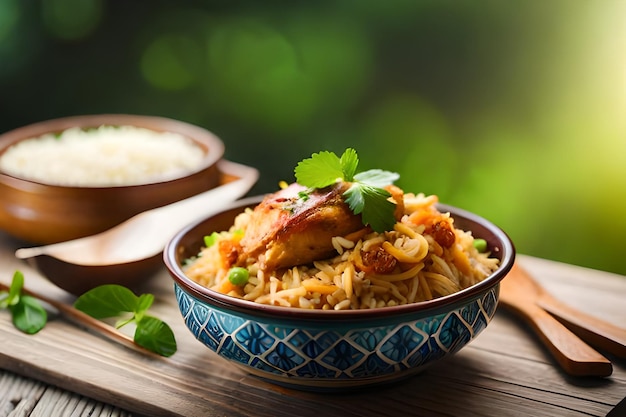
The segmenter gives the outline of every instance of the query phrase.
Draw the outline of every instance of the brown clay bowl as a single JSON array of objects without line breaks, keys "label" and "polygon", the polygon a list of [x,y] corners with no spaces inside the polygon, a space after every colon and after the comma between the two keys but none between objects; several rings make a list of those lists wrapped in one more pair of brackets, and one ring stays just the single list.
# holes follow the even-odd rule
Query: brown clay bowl
[{"label": "brown clay bowl", "polygon": [[183,122],[161,117],[113,114],[101,114],[61,118],[36,123],[7,132],[0,135],[0,155],[16,142],[50,133],[59,133],[70,128],[96,128],[103,125],[140,127],[159,132],[172,132],[188,137],[205,151],[205,157],[201,165],[195,171],[178,178],[139,185],[94,187],[53,185],[22,178],[0,171],[0,229],[17,238],[29,243],[48,244],[69,240],[100,233],[142,212],[181,200],[211,189],[219,184],[220,176],[217,163],[224,155],[224,144],[218,137],[203,128]]}]

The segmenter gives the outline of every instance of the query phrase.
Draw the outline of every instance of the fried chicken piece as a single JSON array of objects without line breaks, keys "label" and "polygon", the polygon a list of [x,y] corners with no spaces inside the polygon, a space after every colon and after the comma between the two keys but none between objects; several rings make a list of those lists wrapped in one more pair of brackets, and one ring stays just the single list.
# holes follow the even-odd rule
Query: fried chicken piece
[{"label": "fried chicken piece", "polygon": [[404,191],[397,186],[393,184],[386,187],[385,186],[385,190],[389,192],[396,205],[394,212],[394,216],[396,221],[400,221],[404,214],[405,209],[404,198]]},{"label": "fried chicken piece", "polygon": [[238,262],[244,265],[247,258],[258,258],[262,270],[270,270],[306,264],[333,256],[336,252],[331,242],[332,237],[344,236],[363,228],[361,217],[354,214],[344,201],[342,195],[350,184],[338,183],[332,186],[310,192],[304,198],[300,193],[307,192],[306,188],[294,182],[288,187],[266,197],[254,210],[241,242],[242,251]]}]

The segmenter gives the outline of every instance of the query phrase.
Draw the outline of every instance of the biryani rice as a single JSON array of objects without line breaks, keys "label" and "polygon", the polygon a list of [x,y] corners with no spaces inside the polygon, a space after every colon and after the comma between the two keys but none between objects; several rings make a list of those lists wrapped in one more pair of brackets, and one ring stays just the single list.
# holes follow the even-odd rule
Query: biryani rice
[{"label": "biryani rice", "polygon": [[[334,237],[332,243],[338,255],[329,259],[275,271],[264,271],[259,269],[259,259],[248,259],[249,281],[242,287],[232,285],[228,280],[228,263],[221,257],[218,244],[203,248],[196,258],[190,259],[183,269],[191,279],[208,288],[232,296],[262,304],[309,309],[338,310],[379,308],[425,301],[451,294],[480,282],[497,269],[500,260],[490,257],[490,253],[480,253],[474,246],[474,238],[471,233],[454,227],[454,221],[449,214],[439,212],[435,205],[439,199],[435,196],[404,194],[404,214],[391,231],[380,233],[370,232],[353,238],[342,236]],[[391,272],[380,273],[370,270],[364,263],[363,254],[372,249],[381,248],[396,259],[395,266]],[[237,216],[231,228],[218,234],[218,240],[231,240],[236,244],[244,232],[252,211],[248,209]],[[447,224],[446,228],[454,233],[454,241],[450,246],[443,245],[429,226],[441,222]]]}]

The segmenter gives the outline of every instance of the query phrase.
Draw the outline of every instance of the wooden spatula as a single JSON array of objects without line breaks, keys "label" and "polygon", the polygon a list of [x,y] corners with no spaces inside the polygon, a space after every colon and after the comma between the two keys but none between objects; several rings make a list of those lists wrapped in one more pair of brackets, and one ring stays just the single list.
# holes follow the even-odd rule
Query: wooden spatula
[{"label": "wooden spatula", "polygon": [[[577,324],[587,332],[596,334],[596,325],[599,320],[585,315],[579,312],[572,314],[573,309],[565,308],[554,300],[550,300],[549,296],[517,263],[501,282],[500,295],[500,301],[503,306],[510,309],[528,322],[538,335],[555,359],[568,374],[579,376],[609,376],[612,372],[612,365],[609,360],[586,343],[548,312],[542,305],[552,305],[553,309],[559,311],[569,312],[570,318],[575,317]],[[603,340],[606,345],[610,344],[605,337]],[[560,305],[560,310],[556,307]]]}]

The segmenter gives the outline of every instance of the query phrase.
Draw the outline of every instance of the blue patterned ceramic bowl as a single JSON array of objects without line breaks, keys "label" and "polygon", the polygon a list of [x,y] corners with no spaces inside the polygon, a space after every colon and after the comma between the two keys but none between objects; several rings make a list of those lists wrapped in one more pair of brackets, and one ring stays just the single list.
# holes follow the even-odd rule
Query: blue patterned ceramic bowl
[{"label": "blue patterned ceramic bowl", "polygon": [[455,294],[430,301],[408,305],[356,311],[321,311],[261,305],[220,294],[202,287],[186,277],[180,266],[183,260],[198,253],[206,234],[229,229],[236,215],[246,207],[256,205],[261,199],[253,198],[237,202],[221,213],[189,226],[174,237],[164,251],[164,261],[174,281],[175,293],[181,313],[188,328],[200,342],[222,357],[252,374],[281,385],[308,390],[334,390],[390,382],[417,374],[426,367],[457,352],[486,328],[495,313],[499,296],[499,282],[511,268],[516,253],[513,244],[504,232],[485,219],[453,207],[440,205],[440,210],[449,211],[455,219],[455,226],[471,231],[475,237],[485,239],[491,251],[501,262],[498,270],[482,282]]}]

